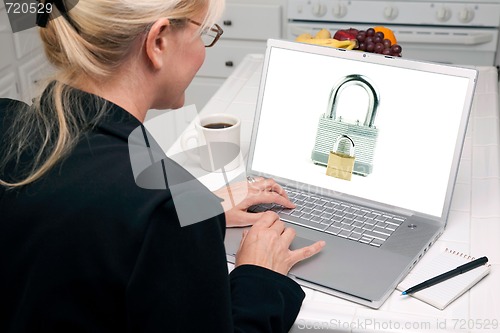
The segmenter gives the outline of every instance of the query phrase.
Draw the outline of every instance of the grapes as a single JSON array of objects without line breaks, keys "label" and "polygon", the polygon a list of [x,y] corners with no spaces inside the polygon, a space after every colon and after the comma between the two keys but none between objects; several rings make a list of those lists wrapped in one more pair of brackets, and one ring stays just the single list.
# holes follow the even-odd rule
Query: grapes
[{"label": "grapes", "polygon": [[392,44],[391,40],[385,37],[384,33],[381,31],[376,32],[374,28],[369,28],[365,30],[358,30],[357,33],[356,38],[358,42],[358,49],[362,51],[381,54],[389,56],[394,56],[401,57],[402,47],[398,44]]},{"label": "grapes", "polygon": [[384,49],[384,45],[383,44],[379,42],[380,43],[376,43],[374,49],[374,53],[378,53],[381,54]]},{"label": "grapes", "polygon": [[401,53],[402,49],[400,45],[396,44],[392,46],[391,47],[391,51],[393,54],[397,54]]},{"label": "grapes", "polygon": [[359,33],[358,33],[356,38],[358,41],[360,43],[364,42],[366,38],[366,34],[365,32],[361,32]]}]

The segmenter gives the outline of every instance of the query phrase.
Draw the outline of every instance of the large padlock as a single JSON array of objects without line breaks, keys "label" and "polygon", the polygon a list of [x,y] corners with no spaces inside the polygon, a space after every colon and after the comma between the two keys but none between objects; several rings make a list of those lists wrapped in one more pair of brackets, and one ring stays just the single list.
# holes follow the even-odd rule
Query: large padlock
[{"label": "large padlock", "polygon": [[[331,90],[327,111],[320,117],[318,127],[315,143],[311,156],[311,158],[315,164],[327,165],[329,156],[330,149],[334,145],[334,141],[341,135],[347,135],[352,139],[356,147],[356,160],[354,166],[353,173],[365,176],[371,173],[373,169],[373,160],[376,142],[378,134],[378,130],[374,125],[375,118],[380,101],[380,96],[374,84],[365,76],[357,74],[351,74],[338,81]],[[351,85],[357,85],[363,87],[368,94],[369,99],[367,111],[364,122],[361,126],[358,120],[355,124],[343,121],[341,117],[337,117],[337,101],[339,96],[343,89]]]},{"label": "large padlock", "polygon": [[[333,148],[330,152],[327,165],[326,175],[341,179],[350,181],[352,177],[355,160],[355,147],[354,143],[352,139],[346,135],[340,135],[335,141]],[[350,148],[346,150],[346,144]]]}]

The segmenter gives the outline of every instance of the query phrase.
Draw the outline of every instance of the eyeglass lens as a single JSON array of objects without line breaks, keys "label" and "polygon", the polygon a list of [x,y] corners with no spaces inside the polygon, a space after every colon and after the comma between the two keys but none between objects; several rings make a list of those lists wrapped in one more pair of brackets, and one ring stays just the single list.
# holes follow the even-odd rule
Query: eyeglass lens
[{"label": "eyeglass lens", "polygon": [[220,28],[216,25],[214,25],[202,33],[202,39],[206,47],[210,47],[211,46],[215,43],[222,33]]}]

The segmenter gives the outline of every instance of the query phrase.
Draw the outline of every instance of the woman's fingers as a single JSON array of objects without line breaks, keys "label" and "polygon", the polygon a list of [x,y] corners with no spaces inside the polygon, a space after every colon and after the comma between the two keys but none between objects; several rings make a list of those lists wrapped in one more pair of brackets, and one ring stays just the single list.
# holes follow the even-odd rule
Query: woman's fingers
[{"label": "woman's fingers", "polygon": [[265,211],[267,212],[263,212],[261,216],[255,224],[256,228],[269,228],[273,226],[275,222],[281,222],[277,213],[270,211]]},{"label": "woman's fingers", "polygon": [[[320,252],[326,243],[323,241],[318,241],[318,242],[302,248],[294,250],[290,250],[289,263],[290,261],[290,268],[299,262],[306,259],[311,257]],[[292,228],[285,228],[282,234],[282,238],[289,248],[296,235],[296,231]]]},{"label": "woman's fingers", "polygon": [[259,191],[264,192],[274,192],[282,196],[287,199],[289,199],[287,194],[286,192],[274,179],[264,178],[258,177],[255,182],[250,184],[252,188],[258,189]]},{"label": "woman's fingers", "polygon": [[257,183],[250,184],[249,189],[249,194],[245,200],[245,204],[250,206],[252,205],[266,203],[274,203],[289,208],[295,208],[295,204],[289,200],[288,196],[284,190],[276,183],[274,184],[266,181],[261,182]]},{"label": "woman's fingers", "polygon": [[305,247],[291,251],[290,256],[290,262],[292,266],[301,261],[311,257],[320,252],[326,244],[325,241],[319,241],[317,242]]},{"label": "woman's fingers", "polygon": [[282,237],[285,243],[289,247],[296,235],[296,231],[292,228],[288,227],[284,229],[284,230],[282,233]]},{"label": "woman's fingers", "polygon": [[276,231],[278,235],[282,235],[285,230],[285,223],[279,219],[279,215],[278,218],[270,227],[270,229]]},{"label": "woman's fingers", "polygon": [[248,183],[248,194],[235,213],[233,219],[239,221],[236,225],[254,225],[248,230],[244,231],[237,257],[237,266],[243,264],[253,264],[268,268],[286,275],[291,268],[297,263],[318,253],[325,245],[325,241],[319,241],[311,245],[295,250],[290,250],[290,246],[296,234],[294,229],[286,226],[284,222],[280,220],[279,215],[272,211],[268,211],[259,213],[247,213],[246,209],[251,206],[264,203],[273,203],[281,205],[288,208],[294,208],[295,206],[289,199],[284,189],[272,179],[267,179],[259,177],[253,181]]},{"label": "woman's fingers", "polygon": [[[240,182],[233,184],[229,187],[225,187],[215,191],[215,194],[224,199],[222,204],[226,213],[226,226],[231,227],[254,225],[263,215],[262,213],[251,213],[247,210],[252,206],[262,204],[276,204],[286,208],[292,209],[296,207],[294,203],[290,201],[284,189],[272,179],[267,179],[262,177],[258,177],[250,181]],[[231,195],[228,194],[230,189]]]},{"label": "woman's fingers", "polygon": [[325,241],[320,241],[300,249],[294,250],[290,250],[290,245],[295,237],[296,233],[294,229],[286,226],[276,213],[268,211],[262,214],[259,219],[249,230],[244,232],[237,255],[236,266],[244,264],[252,264],[262,266],[286,275],[295,264],[318,253],[325,245]]}]

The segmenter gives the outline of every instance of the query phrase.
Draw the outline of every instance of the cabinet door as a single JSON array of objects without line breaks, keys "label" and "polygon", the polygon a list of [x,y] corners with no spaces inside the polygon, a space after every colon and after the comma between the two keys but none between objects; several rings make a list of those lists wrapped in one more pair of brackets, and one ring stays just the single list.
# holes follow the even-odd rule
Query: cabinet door
[{"label": "cabinet door", "polygon": [[226,40],[222,40],[213,48],[207,50],[204,64],[200,69],[197,75],[202,76],[223,78],[227,78],[240,63],[247,54],[256,53],[262,54],[265,53],[266,47],[266,42],[262,41],[263,42]]},{"label": "cabinet door", "polygon": [[4,73],[0,72],[0,98],[4,98],[19,99],[19,96],[17,86],[16,76],[14,72],[10,72]]},{"label": "cabinet door", "polygon": [[226,39],[251,40],[266,40],[270,38],[280,38],[282,34],[281,31],[282,24],[281,9],[280,5],[237,4],[229,4],[228,2],[225,12],[220,20],[220,24],[224,31],[224,33],[221,38]]},{"label": "cabinet door", "polygon": [[39,95],[45,84],[48,77],[54,70],[48,63],[44,55],[40,54],[32,59],[28,59],[23,65],[19,66],[19,72],[21,84],[22,98],[25,102],[30,103],[32,98]]},{"label": "cabinet door", "polygon": [[29,57],[34,55],[38,55],[43,52],[42,49],[42,43],[37,29],[30,29],[26,30],[13,34],[13,38],[15,46],[15,50],[17,58],[20,59],[26,56]]},{"label": "cabinet door", "polygon": [[[7,15],[5,9],[0,8],[0,71],[13,64],[16,60],[14,52],[14,47],[12,39],[12,33]],[[4,4],[0,0],[0,4]]]}]

